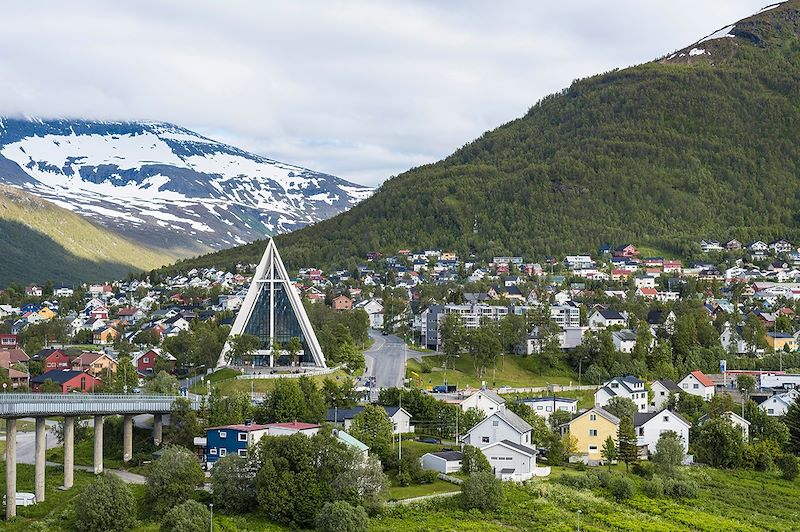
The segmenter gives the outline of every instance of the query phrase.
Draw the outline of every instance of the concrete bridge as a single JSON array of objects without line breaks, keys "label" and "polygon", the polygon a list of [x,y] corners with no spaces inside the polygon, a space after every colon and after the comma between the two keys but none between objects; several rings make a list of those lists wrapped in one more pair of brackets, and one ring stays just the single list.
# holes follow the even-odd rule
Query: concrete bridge
[{"label": "concrete bridge", "polygon": [[[173,404],[180,396],[126,394],[0,394],[0,418],[6,419],[6,519],[16,516],[16,422],[17,418],[34,417],[35,424],[35,498],[38,503],[45,500],[45,487],[46,417],[64,417],[64,489],[72,488],[74,481],[74,433],[76,416],[94,416],[94,474],[103,473],[103,427],[105,415],[123,415],[123,461],[128,462],[132,457],[133,416],[143,414],[153,414],[153,437],[156,445],[160,445],[162,438],[162,416],[169,413]],[[199,403],[197,398],[187,397],[193,409],[198,409]]]}]

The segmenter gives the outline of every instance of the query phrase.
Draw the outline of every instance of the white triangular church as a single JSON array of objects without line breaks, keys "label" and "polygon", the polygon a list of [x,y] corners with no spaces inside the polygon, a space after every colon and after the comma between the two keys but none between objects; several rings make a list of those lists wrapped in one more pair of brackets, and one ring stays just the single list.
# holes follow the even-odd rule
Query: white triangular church
[{"label": "white triangular church", "polygon": [[[296,291],[281,259],[273,239],[270,239],[230,332],[230,337],[243,334],[253,335],[260,339],[260,345],[256,352],[256,359],[263,365],[274,366],[280,353],[272,352],[275,341],[284,346],[293,337],[299,338],[303,346],[302,361],[305,365],[311,364],[319,368],[327,368],[321,348],[304,308],[300,297]],[[227,341],[218,361],[217,367],[226,366],[229,362],[227,355],[230,347]]]}]

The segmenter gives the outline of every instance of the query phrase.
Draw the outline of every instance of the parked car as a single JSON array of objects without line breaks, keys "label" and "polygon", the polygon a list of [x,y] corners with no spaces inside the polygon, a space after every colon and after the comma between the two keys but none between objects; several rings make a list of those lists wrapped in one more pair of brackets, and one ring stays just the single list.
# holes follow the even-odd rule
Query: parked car
[{"label": "parked car", "polygon": [[437,438],[431,437],[421,437],[417,439],[419,442],[433,444],[441,444],[441,440]]}]

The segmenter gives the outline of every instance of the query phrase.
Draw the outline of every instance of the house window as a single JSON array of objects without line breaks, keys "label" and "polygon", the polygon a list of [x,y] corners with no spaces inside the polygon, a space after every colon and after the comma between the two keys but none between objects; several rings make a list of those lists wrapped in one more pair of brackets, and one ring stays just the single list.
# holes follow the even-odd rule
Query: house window
[{"label": "house window", "polygon": [[771,408],[767,410],[768,414],[774,414],[774,409]]},{"label": "house window", "polygon": [[247,441],[247,433],[246,433],[243,432],[238,434],[238,441],[242,442]]},{"label": "house window", "polygon": [[219,433],[219,437],[222,439],[226,439],[227,437],[227,432],[225,431],[220,431]]},{"label": "house window", "polygon": [[664,422],[669,422],[669,417],[670,416],[666,415],[662,417]]},{"label": "house window", "polygon": [[683,383],[682,386],[684,389],[688,389],[688,383]]},{"label": "house window", "polygon": [[589,452],[596,452],[598,448],[597,447],[596,445],[590,445],[588,448]]},{"label": "house window", "polygon": [[644,427],[639,427],[639,436],[644,436]]},{"label": "house window", "polygon": [[490,437],[488,436],[483,436],[481,439],[482,443],[490,443]]},{"label": "house window", "polygon": [[660,396],[663,396],[661,397],[665,396],[665,392],[663,391],[661,391],[660,394]]},{"label": "house window", "polygon": [[618,384],[616,383],[612,383],[610,387],[613,389],[614,389],[618,388]]},{"label": "house window", "polygon": [[238,456],[241,457],[246,457],[247,455],[247,449],[239,449],[238,452]]},{"label": "house window", "polygon": [[219,456],[222,457],[226,456],[226,454],[227,450],[224,448],[220,448],[219,451]]},{"label": "house window", "polygon": [[547,405],[546,410],[547,412],[551,412],[552,411],[552,407],[548,406]]},{"label": "house window", "polygon": [[209,454],[212,455],[217,455],[217,448],[210,448],[209,450]]},{"label": "house window", "polygon": [[699,389],[699,384],[695,383],[693,385],[693,389]]},{"label": "house window", "polygon": [[592,421],[596,421],[597,417],[596,414],[590,414],[590,420]]},{"label": "house window", "polygon": [[144,357],[143,359],[143,363],[149,363],[149,359],[148,357]]},{"label": "house window", "polygon": [[589,436],[597,436],[598,434],[598,433],[597,429],[589,429]]},{"label": "house window", "polygon": [[493,420],[492,425],[496,427],[497,426],[499,426],[499,421],[497,420]]}]

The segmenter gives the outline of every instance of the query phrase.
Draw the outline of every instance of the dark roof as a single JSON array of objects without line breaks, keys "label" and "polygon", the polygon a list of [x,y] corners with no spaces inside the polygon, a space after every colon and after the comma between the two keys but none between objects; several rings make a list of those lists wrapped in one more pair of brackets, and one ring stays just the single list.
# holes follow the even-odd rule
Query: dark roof
[{"label": "dark roof", "polygon": [[607,319],[621,320],[625,320],[624,316],[616,310],[610,309],[600,309],[599,312],[603,318]]},{"label": "dark roof", "polygon": [[48,380],[59,384],[63,384],[76,377],[85,373],[75,370],[61,370],[55,369],[29,379],[32,384],[41,384]]},{"label": "dark roof", "polygon": [[[364,406],[355,406],[357,407],[350,408],[328,409],[326,415],[326,421],[331,422],[341,422],[348,419],[352,419],[364,410]],[[383,406],[382,408],[386,411],[387,415],[391,417],[397,413],[401,408],[397,406]]]},{"label": "dark roof", "polygon": [[510,440],[504,439],[502,443],[519,451],[527,454],[535,456],[536,454],[536,450],[530,447],[514,442]]},{"label": "dark roof", "polygon": [[665,318],[665,313],[661,310],[650,310],[647,315],[647,322],[651,325],[657,325],[662,324]]},{"label": "dark roof", "polygon": [[441,451],[439,452],[428,453],[434,456],[441,458],[447,461],[461,461],[463,457],[463,453],[456,451]]},{"label": "dark roof", "polygon": [[635,413],[633,419],[635,427],[638,427],[646,423],[656,416],[661,414],[666,411],[669,414],[684,422],[689,426],[692,424],[675,412],[674,412],[665,408],[657,412],[639,413]]},{"label": "dark roof", "polygon": [[675,392],[679,392],[681,391],[680,387],[678,387],[676,383],[675,384],[672,380],[666,379],[662,379],[658,381],[655,382],[658,382],[663,386],[669,390]]}]

